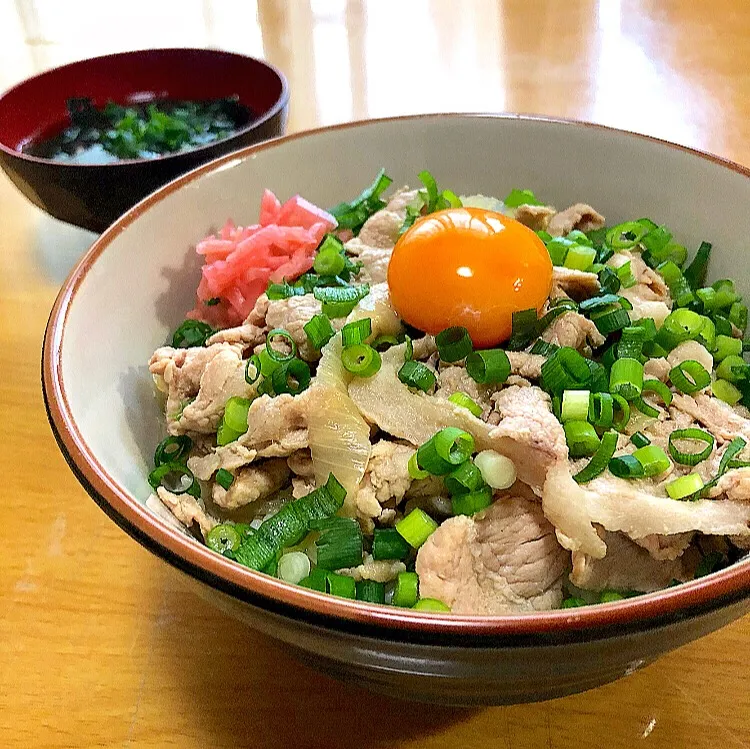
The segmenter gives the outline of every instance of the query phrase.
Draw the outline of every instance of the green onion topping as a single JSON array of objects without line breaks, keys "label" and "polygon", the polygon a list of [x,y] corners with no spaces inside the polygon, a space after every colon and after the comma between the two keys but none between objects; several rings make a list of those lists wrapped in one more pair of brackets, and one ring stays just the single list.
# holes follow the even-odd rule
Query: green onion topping
[{"label": "green onion topping", "polygon": [[469,355],[472,350],[472,343],[467,329],[463,327],[455,326],[446,329],[437,334],[435,340],[441,360],[450,363],[459,361]]},{"label": "green onion topping", "polygon": [[317,314],[307,322],[303,327],[312,347],[319,351],[335,334],[335,331],[330,321],[326,315],[322,314]]},{"label": "green onion topping", "polygon": [[438,524],[420,508],[415,508],[407,515],[396,523],[395,529],[409,545],[418,549],[437,528]]},{"label": "green onion topping", "polygon": [[448,400],[453,403],[470,411],[475,417],[481,417],[483,410],[474,400],[464,393],[459,391],[449,396]]},{"label": "green onion topping", "polygon": [[711,376],[701,364],[694,360],[686,360],[677,365],[670,370],[669,376],[672,383],[677,389],[684,393],[689,394],[699,391],[708,386],[711,381]]},{"label": "green onion topping", "polygon": [[577,473],[573,477],[576,482],[580,484],[586,483],[597,477],[606,469],[616,450],[618,441],[618,434],[613,431],[607,431],[602,435],[601,442],[588,464]]},{"label": "green onion topping", "polygon": [[[698,428],[675,429],[669,436],[668,447],[670,454],[675,461],[680,464],[690,466],[694,466],[706,459],[711,455],[715,442],[714,437],[706,431]],[[687,440],[704,444],[704,446],[696,452],[691,452],[680,450],[675,444],[676,441]]]},{"label": "green onion topping", "polygon": [[408,386],[428,393],[436,385],[436,377],[433,371],[423,363],[409,359],[403,364],[398,373],[398,377],[401,382]]},{"label": "green onion topping", "polygon": [[359,377],[370,377],[377,373],[381,366],[381,358],[379,353],[369,345],[363,343],[344,348],[341,354],[341,360],[344,367],[347,371]]},{"label": "green onion topping", "polygon": [[481,384],[503,384],[511,373],[511,366],[507,354],[502,349],[490,349],[472,352],[466,359],[466,369],[468,374],[477,382]]}]

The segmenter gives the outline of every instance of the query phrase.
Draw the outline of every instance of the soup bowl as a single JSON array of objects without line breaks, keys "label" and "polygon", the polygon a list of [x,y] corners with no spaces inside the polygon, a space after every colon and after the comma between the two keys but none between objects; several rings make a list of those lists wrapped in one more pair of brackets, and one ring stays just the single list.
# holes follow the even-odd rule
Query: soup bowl
[{"label": "soup bowl", "polygon": [[[289,97],[287,83],[282,73],[264,61],[238,54],[216,50],[183,48],[140,50],[82,60],[41,73],[13,87],[0,97],[0,165],[23,194],[37,206],[58,219],[100,233],[134,204],[165,183],[203,163],[242,147],[279,136],[285,131]],[[197,147],[152,159],[123,160],[106,164],[82,164],[57,161],[32,155],[26,150],[29,144],[54,135],[69,124],[66,101],[75,97],[89,97],[96,107],[103,107],[110,100],[120,104],[144,102],[153,98],[204,101],[234,96],[256,116],[226,138]]]},{"label": "soup bowl", "polygon": [[750,233],[750,172],[721,159],[646,137],[588,124],[516,116],[431,115],[356,123],[295,135],[229,155],[179,178],[141,202],[98,239],[67,280],[52,310],[43,348],[43,388],[51,426],[68,463],[88,493],[111,518],[142,545],[179,570],[222,609],[283,642],[313,667],[393,695],[450,704],[497,704],[547,699],[595,687],[634,671],[663,654],[724,625],[750,611],[750,560],[746,560],[700,579],[662,591],[602,605],[510,616],[473,616],[414,611],[332,597],[242,567],[192,539],[146,507],[151,490],[147,480],[154,448],[163,435],[162,417],[146,362],[193,305],[200,271],[192,245],[231,217],[238,223],[254,223],[265,186],[284,198],[298,193],[324,207],[355,196],[382,166],[398,184],[415,183],[418,172],[429,168],[438,182],[460,193],[506,194],[512,187],[530,187],[556,206],[589,199],[612,223],[647,214],[674,228],[680,241],[695,248],[706,237],[714,242],[711,275],[733,277],[746,293],[750,258],[741,252]]}]

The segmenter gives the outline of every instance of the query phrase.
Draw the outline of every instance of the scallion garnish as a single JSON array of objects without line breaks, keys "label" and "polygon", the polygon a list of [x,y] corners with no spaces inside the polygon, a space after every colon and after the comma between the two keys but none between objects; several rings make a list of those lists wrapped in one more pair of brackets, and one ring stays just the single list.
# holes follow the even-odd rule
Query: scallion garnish
[{"label": "scallion garnish", "polygon": [[342,350],[341,357],[342,364],[347,371],[359,377],[371,377],[379,371],[382,363],[380,355],[375,349],[366,344],[357,344],[359,345],[348,346]]},{"label": "scallion garnish", "polygon": [[614,418],[614,400],[611,394],[603,392],[599,392],[591,394],[588,409],[587,420],[596,427],[603,428],[608,428],[612,426]]},{"label": "scallion garnish", "polygon": [[731,383],[726,380],[718,379],[712,383],[711,387],[713,395],[731,406],[736,405],[742,398],[742,392]]},{"label": "scallion garnish", "polygon": [[311,381],[311,373],[309,365],[305,361],[296,358],[284,363],[273,372],[271,379],[274,390],[277,394],[287,393],[296,395],[304,391],[309,385]]},{"label": "scallion garnish", "polygon": [[220,486],[228,491],[234,481],[234,477],[231,472],[224,468],[220,468],[216,473],[215,480]]},{"label": "scallion garnish", "polygon": [[695,296],[691,288],[689,283],[682,273],[679,267],[672,260],[667,260],[657,266],[656,270],[661,274],[668,286],[673,300],[676,307],[685,307],[695,301]]},{"label": "scallion garnish", "polygon": [[395,529],[410,546],[416,549],[420,547],[437,528],[438,524],[420,508],[415,508],[407,515],[396,523]]},{"label": "scallion garnish", "polygon": [[569,421],[564,424],[564,430],[569,452],[570,458],[577,458],[589,456],[594,454],[600,445],[600,440],[593,425],[585,421]]},{"label": "scallion garnish", "polygon": [[658,344],[669,352],[682,342],[696,338],[703,325],[702,316],[692,310],[680,309],[672,312],[665,319],[655,339]]},{"label": "scallion garnish", "polygon": [[482,510],[487,508],[492,502],[492,490],[486,486],[476,490],[466,493],[454,495],[451,500],[452,508],[454,515],[473,515]]},{"label": "scallion garnish", "polygon": [[[672,431],[669,436],[668,445],[669,452],[673,459],[678,463],[689,466],[694,466],[706,459],[710,456],[714,448],[715,440],[713,436],[705,430],[698,428],[686,428]],[[678,449],[675,442],[685,440],[702,443],[705,446],[696,452],[690,452]]]},{"label": "scallion garnish", "polygon": [[179,435],[177,436],[169,436],[160,442],[155,451],[154,456],[154,466],[158,467],[166,463],[182,463],[186,462],[189,453],[193,446],[193,442],[189,436],[185,435]]},{"label": "scallion garnish", "polygon": [[407,465],[409,476],[415,480],[419,480],[427,478],[431,473],[420,468],[418,461],[418,455],[415,451],[410,458]]},{"label": "scallion garnish", "polygon": [[748,309],[746,305],[738,302],[732,304],[729,313],[729,321],[744,333],[747,327],[748,319]]},{"label": "scallion garnish", "polygon": [[586,271],[591,267],[595,260],[597,255],[597,251],[593,247],[589,247],[576,244],[569,248],[563,264],[564,267],[577,270]]},{"label": "scallion garnish", "polygon": [[481,489],[485,484],[482,473],[478,467],[469,459],[456,468],[444,478],[445,486],[451,495],[463,494]]},{"label": "scallion garnish", "polygon": [[631,413],[630,407],[627,401],[619,394],[612,394],[615,415],[614,416],[612,425],[614,429],[621,432],[625,429],[629,421]]},{"label": "scallion garnish", "polygon": [[654,378],[643,381],[642,393],[652,392],[659,396],[663,402],[665,406],[671,405],[673,396],[672,393],[666,384]]},{"label": "scallion garnish", "polygon": [[610,460],[608,466],[611,473],[620,478],[630,479],[644,477],[644,468],[640,461],[632,455],[621,455],[623,456],[614,457]]},{"label": "scallion garnish", "polygon": [[[708,386],[711,382],[711,375],[700,363],[694,360],[687,360],[678,364],[670,370],[669,377],[674,387],[686,394],[691,394],[700,390]],[[722,365],[728,360],[726,358]]]},{"label": "scallion garnish", "polygon": [[435,340],[441,360],[448,363],[453,363],[462,360],[472,352],[472,343],[467,329],[459,326],[454,326],[446,329],[437,334]]},{"label": "scallion garnish", "polygon": [[420,598],[412,608],[413,610],[424,611],[439,613],[451,611],[450,607],[438,599],[432,598]]},{"label": "scallion garnish", "polygon": [[643,366],[639,360],[630,358],[621,358],[614,362],[610,371],[610,393],[622,396],[626,400],[631,401],[641,395],[643,384]]},{"label": "scallion garnish", "polygon": [[407,557],[410,548],[408,543],[395,528],[376,528],[373,534],[372,551],[372,555],[375,560],[402,560]]},{"label": "scallion garnish", "polygon": [[720,362],[730,355],[741,356],[743,349],[741,340],[730,336],[719,334],[715,340],[715,348],[713,352],[714,361]]},{"label": "scallion garnish", "polygon": [[702,242],[694,258],[685,270],[683,274],[688,283],[693,289],[697,289],[703,285],[707,274],[708,266],[712,245],[707,242]]},{"label": "scallion garnish", "polygon": [[330,213],[337,219],[339,229],[351,229],[356,236],[367,219],[379,210],[385,207],[385,202],[379,198],[390,185],[393,180],[385,174],[385,170],[381,169],[372,184],[368,187],[353,201],[341,203],[330,209]]},{"label": "scallion garnish", "polygon": [[244,377],[246,382],[251,385],[255,384],[261,375],[261,362],[259,357],[257,354],[253,354],[247,361],[245,365]]},{"label": "scallion garnish", "polygon": [[[281,363],[293,360],[297,353],[297,345],[290,333],[283,329],[278,328],[272,330],[267,334],[265,350],[270,358],[277,363]],[[273,344],[278,340],[282,341],[289,348],[289,352],[274,348]]]},{"label": "scallion garnish", "polygon": [[616,273],[622,288],[630,288],[635,285],[637,281],[631,269],[631,262],[629,259],[628,261],[616,268]]},{"label": "scallion garnish", "polygon": [[199,487],[192,472],[185,464],[174,462],[163,463],[154,469],[149,475],[148,480],[152,488],[156,489],[161,486],[171,493],[177,495],[185,493],[193,493],[192,490]]},{"label": "scallion garnish", "polygon": [[669,459],[663,449],[657,445],[649,444],[635,450],[632,456],[642,464],[644,477],[652,477],[667,471],[671,466]]},{"label": "scallion garnish", "polygon": [[402,366],[398,372],[398,377],[401,382],[408,386],[428,393],[436,385],[436,377],[432,370],[423,363],[409,359]]},{"label": "scallion garnish", "polygon": [[582,484],[592,480],[602,473],[607,467],[617,447],[618,439],[618,434],[613,431],[607,431],[602,436],[600,444],[588,464],[572,477],[577,483]]},{"label": "scallion garnish", "polygon": [[419,579],[416,572],[400,572],[397,576],[395,586],[393,591],[392,604],[396,606],[411,608],[417,602]]},{"label": "scallion garnish", "polygon": [[619,291],[621,284],[619,277],[615,271],[607,265],[598,272],[599,283],[601,291],[607,294],[615,294]]},{"label": "scallion garnish", "polygon": [[183,322],[175,331],[172,337],[171,345],[176,348],[185,348],[205,346],[208,338],[216,331],[208,324],[198,320],[188,319]]},{"label": "scallion garnish", "polygon": [[748,366],[740,355],[730,355],[724,357],[724,358],[716,368],[716,376],[721,379],[731,382],[739,382],[747,377]]},{"label": "scallion garnish", "polygon": [[481,384],[503,384],[511,373],[511,366],[507,354],[502,349],[490,349],[472,352],[466,359],[466,369],[468,374],[477,382]]},{"label": "scallion garnish", "polygon": [[481,417],[483,410],[475,401],[463,392],[457,392],[448,397],[449,401],[470,411],[475,417]]},{"label": "scallion garnish", "polygon": [[222,422],[227,428],[240,433],[244,433],[248,427],[248,414],[250,406],[252,402],[250,399],[233,396],[226,401]]},{"label": "scallion garnish", "polygon": [[591,392],[587,390],[567,390],[563,392],[561,407],[561,420],[563,423],[574,420],[581,421],[586,421],[589,413]]},{"label": "scallion garnish", "polygon": [[559,395],[566,390],[581,389],[586,388],[591,379],[591,370],[585,357],[571,347],[562,347],[556,351],[542,364],[541,371],[542,379],[545,389],[552,394]]},{"label": "scallion garnish", "polygon": [[652,443],[651,441],[646,435],[639,431],[636,431],[630,438],[632,443],[638,448],[644,447]]},{"label": "scallion garnish", "polygon": [[616,250],[628,249],[634,247],[649,233],[649,227],[637,221],[628,221],[615,226],[607,231],[605,241],[612,248]]},{"label": "scallion garnish", "polygon": [[522,205],[543,205],[543,203],[539,201],[531,190],[525,189],[512,189],[503,201],[504,205],[509,208],[517,208]]},{"label": "scallion garnish", "polygon": [[344,325],[341,330],[342,336],[342,345],[345,347],[356,345],[363,343],[372,334],[372,323],[371,318],[365,317]]},{"label": "scallion garnish", "polygon": [[303,328],[312,347],[319,351],[335,334],[335,331],[328,317],[323,314],[317,314],[304,324]]},{"label": "scallion garnish", "polygon": [[380,582],[364,579],[356,582],[356,599],[363,602],[381,604],[385,604],[385,585]]},{"label": "scallion garnish", "polygon": [[363,540],[362,533],[359,523],[352,518],[333,517],[322,520],[310,522],[309,528],[320,532],[320,537],[315,543],[317,554],[316,559],[318,567],[328,570],[333,570],[356,566],[362,563],[363,551]]},{"label": "scallion garnish", "polygon": [[429,440],[418,448],[417,455],[417,462],[419,467],[434,475],[444,475],[454,470],[456,466],[460,465],[469,459],[474,451],[474,438],[469,433],[455,427],[446,427],[438,432]]},{"label": "scallion garnish", "polygon": [[370,288],[368,284],[359,284],[361,285],[341,286],[331,286],[323,287],[319,286],[313,289],[313,294],[316,299],[324,304],[339,305],[343,307],[349,305],[351,310],[360,301],[369,294]]},{"label": "scallion garnish", "polygon": [[235,527],[229,523],[223,523],[215,526],[206,534],[205,540],[208,547],[214,551],[223,554],[236,551],[241,542],[241,536]]},{"label": "scallion garnish", "polygon": [[625,358],[640,359],[644,343],[646,339],[646,331],[643,327],[635,325],[631,325],[622,329],[620,341],[618,342],[616,352],[618,358]]},{"label": "scallion garnish", "polygon": [[694,473],[680,477],[668,483],[665,488],[670,498],[677,500],[684,500],[690,497],[697,498],[704,485],[701,475]]}]

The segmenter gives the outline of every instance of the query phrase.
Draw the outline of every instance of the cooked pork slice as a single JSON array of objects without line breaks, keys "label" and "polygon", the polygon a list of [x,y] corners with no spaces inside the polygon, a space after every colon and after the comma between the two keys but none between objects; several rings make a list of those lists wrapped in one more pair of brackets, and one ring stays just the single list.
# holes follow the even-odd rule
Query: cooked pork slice
[{"label": "cooked pork slice", "polygon": [[441,398],[448,398],[457,392],[461,392],[469,396],[484,410],[489,410],[491,406],[490,396],[494,388],[477,383],[462,366],[447,366],[438,373],[438,387],[434,396]]},{"label": "cooked pork slice", "polygon": [[598,348],[607,340],[598,330],[592,321],[576,312],[568,311],[555,318],[542,334],[542,339],[558,346],[568,346],[585,353],[590,354],[592,348]]},{"label": "cooked pork slice", "polygon": [[308,390],[297,396],[282,394],[272,398],[266,394],[253,401],[248,412],[248,431],[239,438],[239,442],[249,448],[257,450],[258,457],[287,457],[298,450],[306,449],[308,445],[307,420]]},{"label": "cooked pork slice", "polygon": [[420,191],[417,189],[410,189],[405,186],[395,191],[389,199],[385,209],[389,211],[399,213],[405,219],[407,207],[414,203]]},{"label": "cooked pork slice", "polygon": [[311,320],[316,314],[320,314],[322,310],[322,304],[311,293],[299,296],[293,296],[286,299],[269,301],[266,317],[266,322],[269,329],[282,329],[288,332],[299,348],[299,356],[307,361],[316,361],[320,356],[320,352],[311,345],[303,326]]},{"label": "cooked pork slice", "polygon": [[585,485],[578,485],[573,479],[568,466],[563,461],[549,470],[543,493],[543,506],[545,515],[555,527],[561,544],[572,551],[581,551],[595,558],[603,558],[607,548],[592,524],[598,524],[611,531],[621,531],[634,540],[654,534],[669,535],[697,531],[710,535],[750,535],[750,503],[727,500],[719,501],[704,499],[688,502],[671,500],[654,481],[620,479],[607,472]]},{"label": "cooked pork slice", "polygon": [[365,222],[357,238],[361,244],[374,248],[392,248],[395,244],[404,221],[405,211],[392,211],[386,207],[376,213]]},{"label": "cooked pork slice", "polygon": [[420,596],[440,599],[458,614],[493,614],[533,612],[558,607],[562,598],[562,578],[567,566],[567,555],[555,539],[554,529],[544,517],[538,503],[518,497],[506,496],[496,501],[486,510],[473,517],[457,516],[446,520],[418,551],[416,567],[420,580]]},{"label": "cooked pork slice", "polygon": [[207,341],[208,345],[216,343],[228,343],[242,346],[243,349],[252,348],[261,344],[265,341],[267,328],[250,323],[245,323],[236,327],[220,330],[212,335]]},{"label": "cooked pork slice", "polygon": [[552,274],[552,289],[549,298],[554,299],[562,297],[569,297],[577,301],[581,301],[597,295],[600,290],[599,280],[597,274],[569,268],[554,266]]},{"label": "cooked pork slice", "polygon": [[669,535],[652,534],[633,540],[637,545],[647,550],[652,558],[658,560],[676,560],[686,551],[695,535],[694,531],[679,534]]},{"label": "cooked pork slice", "polygon": [[198,479],[205,481],[210,480],[213,474],[221,468],[233,472],[243,466],[251,463],[255,460],[257,452],[246,447],[235,440],[227,445],[217,447],[205,455],[196,455],[189,458],[187,463],[188,467]]},{"label": "cooked pork slice", "polygon": [[666,588],[674,579],[687,580],[681,559],[667,560],[656,559],[645,549],[620,533],[607,532],[603,534],[607,550],[606,556],[601,559],[595,559],[581,552],[573,552],[573,569],[570,575],[571,582],[579,588],[596,591],[612,590],[623,591],[649,592]]},{"label": "cooked pork slice", "polygon": [[688,360],[694,360],[699,362],[708,372],[712,371],[714,363],[712,354],[702,345],[696,341],[691,340],[680,343],[668,354],[667,359],[670,368],[674,367]]},{"label": "cooked pork slice", "polygon": [[577,203],[552,217],[549,222],[547,230],[552,236],[565,236],[575,229],[586,232],[602,228],[605,224],[605,218],[587,204]]},{"label": "cooked pork slice", "polygon": [[607,263],[610,267],[617,268],[630,261],[631,271],[636,279],[636,284],[628,288],[621,288],[618,293],[629,301],[634,307],[628,312],[632,320],[637,320],[649,317],[653,318],[657,326],[661,325],[671,310],[672,300],[668,287],[660,274],[647,266],[638,253],[623,250],[615,254]]},{"label": "cooked pork slice", "polygon": [[161,487],[157,487],[157,496],[166,507],[171,511],[175,518],[187,528],[191,527],[193,523],[197,523],[204,537],[219,521],[207,514],[200,502],[193,496],[186,493],[176,495]]},{"label": "cooked pork slice", "polygon": [[290,472],[285,460],[276,458],[240,468],[234,475],[234,479],[228,491],[218,484],[213,484],[212,499],[217,506],[227,510],[234,510],[272,495],[286,484],[290,476]]},{"label": "cooked pork slice", "polygon": [[362,268],[357,277],[358,282],[365,282],[374,284],[387,282],[387,272],[393,247],[372,247],[364,244],[357,236],[345,244],[347,252],[355,257],[357,261],[362,262]]},{"label": "cooked pork slice", "polygon": [[551,219],[555,216],[556,210],[550,206],[530,205],[524,204],[517,207],[514,214],[515,219],[529,228],[535,231],[546,231]]},{"label": "cooked pork slice", "polygon": [[656,379],[666,383],[668,379],[671,368],[665,357],[660,357],[648,359],[644,365],[644,379]]},{"label": "cooked pork slice", "polygon": [[729,405],[718,399],[704,394],[693,396],[678,393],[673,396],[672,407],[687,414],[713,434],[720,442],[727,441],[739,436],[750,443],[750,420],[741,415]]},{"label": "cooked pork slice", "polygon": [[524,352],[516,352],[508,351],[507,354],[510,362],[512,374],[531,380],[540,380],[542,366],[546,360],[544,356],[536,354],[532,354]]},{"label": "cooked pork slice", "polygon": [[368,580],[385,583],[395,579],[400,572],[406,571],[406,567],[403,562],[392,560],[374,560],[370,554],[367,554],[362,564],[352,568],[345,568],[338,570],[338,573],[352,577],[357,581],[364,580]]},{"label": "cooked pork slice", "polygon": [[366,518],[379,518],[382,512],[382,505],[390,500],[401,501],[412,482],[408,469],[408,462],[415,451],[414,447],[381,440],[373,446],[364,477],[356,497],[355,503],[357,515]]},{"label": "cooked pork slice", "polygon": [[728,499],[747,502],[750,502],[750,468],[745,467],[727,471],[719,480],[717,484],[709,491],[712,497],[725,495]]},{"label": "cooked pork slice", "polygon": [[309,450],[300,450],[290,455],[287,459],[287,464],[292,472],[297,476],[314,479],[314,465]]}]

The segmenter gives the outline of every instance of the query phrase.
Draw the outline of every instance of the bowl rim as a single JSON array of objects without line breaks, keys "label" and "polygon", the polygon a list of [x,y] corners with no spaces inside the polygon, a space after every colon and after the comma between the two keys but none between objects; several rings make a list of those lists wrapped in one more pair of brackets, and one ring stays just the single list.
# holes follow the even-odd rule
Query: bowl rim
[{"label": "bowl rim", "polygon": [[648,141],[698,157],[750,178],[750,169],[716,155],[646,135],[579,120],[508,113],[433,113],[362,120],[299,132],[239,150],[202,165],[168,183],[135,205],[96,240],[70,273],[57,296],[46,327],[42,353],[42,388],[48,419],[61,452],[81,484],[102,509],[142,545],[191,576],[232,597],[275,613],[358,634],[366,632],[386,639],[483,646],[507,640],[535,644],[550,639],[560,641],[595,639],[664,625],[719,609],[750,598],[750,557],[711,575],[671,588],[612,603],[534,613],[489,616],[429,613],[362,603],[309,590],[254,571],[217,554],[175,528],[167,526],[116,482],[98,461],[80,434],[70,409],[61,372],[61,346],[70,309],[78,289],[100,255],[122,231],[158,202],[204,175],[268,149],[283,148],[285,144],[331,131],[352,130],[390,123],[406,124],[428,120],[487,119],[495,121],[527,121],[553,127],[589,128],[616,136]]},{"label": "bowl rim", "polygon": [[0,108],[6,98],[33,81],[48,76],[52,76],[67,68],[112,58],[134,57],[148,53],[197,53],[211,55],[230,56],[257,63],[269,69],[278,79],[281,85],[281,92],[273,104],[262,115],[225,138],[174,153],[160,155],[154,158],[122,159],[107,164],[92,164],[58,161],[33,155],[10,147],[0,140],[0,151],[12,157],[29,162],[48,166],[75,169],[93,169],[125,167],[140,164],[148,164],[161,163],[194,154],[202,154],[220,145],[228,144],[261,126],[278,115],[289,104],[290,94],[288,80],[280,69],[266,60],[229,50],[214,48],[186,47],[157,47],[125,51],[85,58],[73,61],[41,71],[22,80],[0,94]]}]

